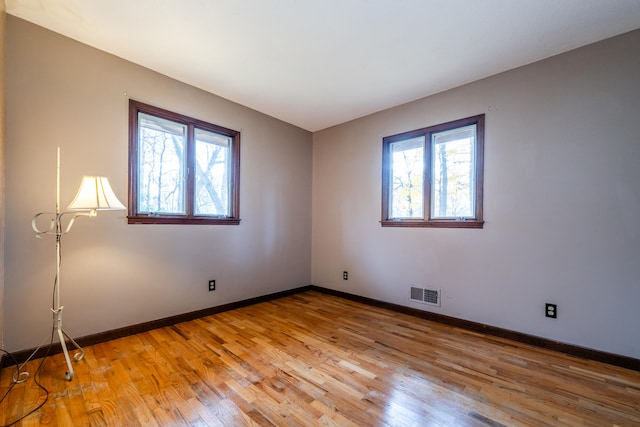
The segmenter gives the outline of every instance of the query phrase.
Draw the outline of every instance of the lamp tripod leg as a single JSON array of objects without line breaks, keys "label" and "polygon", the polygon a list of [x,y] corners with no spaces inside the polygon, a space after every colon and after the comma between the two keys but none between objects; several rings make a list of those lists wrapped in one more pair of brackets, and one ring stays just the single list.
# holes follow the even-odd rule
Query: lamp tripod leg
[{"label": "lamp tripod leg", "polygon": [[84,351],[82,347],[70,336],[63,330],[62,332],[65,337],[71,342],[78,351],[75,353],[73,357],[75,361],[79,361],[83,359],[84,355]]},{"label": "lamp tripod leg", "polygon": [[62,329],[61,324],[61,311],[58,311],[58,320],[56,323],[56,327],[66,362],[68,370],[65,374],[65,379],[70,382],[74,376],[74,372],[69,355],[66,343],[67,339],[73,344],[78,351],[74,355],[74,360],[79,361],[83,359],[84,355],[84,351],[81,346]]},{"label": "lamp tripod leg", "polygon": [[65,375],[65,379],[69,381],[73,380],[74,373],[73,368],[71,364],[65,340],[65,335],[62,329],[58,328],[57,330],[64,355],[68,369]]}]

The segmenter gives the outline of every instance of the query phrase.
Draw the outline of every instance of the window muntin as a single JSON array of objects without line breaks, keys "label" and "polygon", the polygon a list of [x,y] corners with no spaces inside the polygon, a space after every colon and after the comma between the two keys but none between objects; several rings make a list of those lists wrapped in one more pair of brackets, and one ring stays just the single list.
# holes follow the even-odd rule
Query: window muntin
[{"label": "window muntin", "polygon": [[382,226],[479,228],[483,227],[482,210],[483,157],[484,133],[484,114],[464,119],[383,138],[383,175]]},{"label": "window muntin", "polygon": [[131,100],[130,105],[130,136],[129,223],[202,224],[239,224],[239,153],[240,133],[235,131]]}]

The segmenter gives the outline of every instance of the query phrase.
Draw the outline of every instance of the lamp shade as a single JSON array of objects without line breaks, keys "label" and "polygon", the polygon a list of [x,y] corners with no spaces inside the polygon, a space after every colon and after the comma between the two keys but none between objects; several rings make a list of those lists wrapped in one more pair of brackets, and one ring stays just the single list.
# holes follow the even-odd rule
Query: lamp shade
[{"label": "lamp shade", "polygon": [[123,210],[126,208],[118,199],[111,188],[107,178],[102,176],[84,176],[79,189],[74,199],[68,207],[68,209],[77,210]]}]

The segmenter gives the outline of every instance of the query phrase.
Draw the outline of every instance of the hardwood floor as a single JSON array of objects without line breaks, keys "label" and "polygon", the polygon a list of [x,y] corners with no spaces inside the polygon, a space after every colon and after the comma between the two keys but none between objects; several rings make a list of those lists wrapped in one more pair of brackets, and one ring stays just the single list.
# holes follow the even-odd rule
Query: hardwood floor
[{"label": "hardwood floor", "polygon": [[[346,426],[640,426],[640,372],[577,358],[491,336],[472,332],[312,291],[307,292],[88,347],[83,361],[75,363],[75,378],[69,382],[64,379],[65,365],[62,353],[47,358],[39,375],[40,383],[50,391],[44,407],[15,425],[86,426],[283,426],[337,425]],[[0,425],[10,423],[41,403],[46,396],[31,379],[16,386],[0,406]],[[0,374],[0,397],[7,391],[15,368],[5,368]],[[31,374],[37,367],[39,359],[26,365]]]}]

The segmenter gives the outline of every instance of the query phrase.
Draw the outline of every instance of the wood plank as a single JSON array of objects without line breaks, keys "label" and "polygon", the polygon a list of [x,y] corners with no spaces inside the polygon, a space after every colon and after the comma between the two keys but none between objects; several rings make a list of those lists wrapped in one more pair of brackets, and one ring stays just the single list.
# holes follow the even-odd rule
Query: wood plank
[{"label": "wood plank", "polygon": [[[640,425],[640,372],[634,371],[432,321],[314,291],[309,291],[86,347],[85,359],[75,364],[75,378],[70,382],[64,381],[65,362],[61,353],[47,358],[38,377],[49,393],[47,404],[17,425],[165,426],[212,425],[285,426],[340,425],[418,426],[422,425],[511,426]],[[8,424],[44,400],[44,394],[31,379],[16,386],[0,405],[0,424]],[[0,392],[7,391],[14,371],[11,366],[0,371]],[[26,366],[32,376],[40,361],[35,359]]]}]

